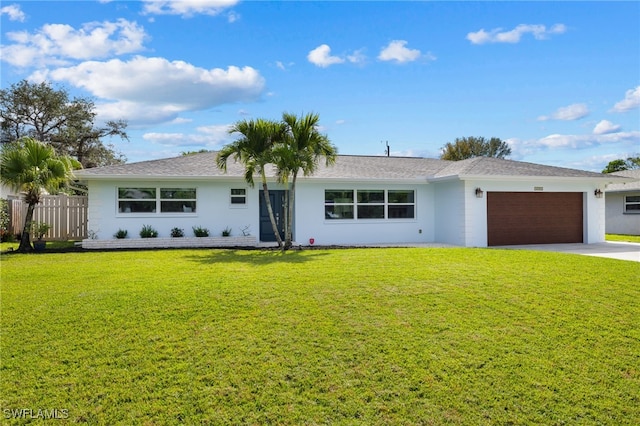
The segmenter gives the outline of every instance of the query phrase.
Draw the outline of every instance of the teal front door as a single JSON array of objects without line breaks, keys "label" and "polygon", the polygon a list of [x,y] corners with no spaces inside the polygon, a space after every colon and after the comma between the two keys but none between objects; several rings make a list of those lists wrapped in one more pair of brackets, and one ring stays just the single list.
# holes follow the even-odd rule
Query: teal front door
[{"label": "teal front door", "polygon": [[[261,190],[259,195],[260,215],[260,241],[265,242],[270,242],[277,241],[269,216],[267,207],[264,198],[264,194]],[[281,238],[284,239],[284,210],[285,190],[270,190],[269,193],[270,201],[274,214],[276,222]]]}]

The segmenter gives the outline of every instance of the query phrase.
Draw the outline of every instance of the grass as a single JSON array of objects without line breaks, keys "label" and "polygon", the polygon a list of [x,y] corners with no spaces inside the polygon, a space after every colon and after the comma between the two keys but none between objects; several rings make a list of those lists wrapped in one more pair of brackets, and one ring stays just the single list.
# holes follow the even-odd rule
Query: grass
[{"label": "grass", "polygon": [[0,391],[1,409],[65,409],[70,421],[97,424],[363,424],[636,424],[640,423],[640,295],[638,263],[576,255],[513,250],[415,249],[305,250],[281,254],[268,251],[177,250],[19,255],[3,255],[1,273],[2,356]]},{"label": "grass", "polygon": [[630,242],[636,243],[640,243],[640,235],[632,235],[612,234],[606,234],[605,239],[608,241]]},{"label": "grass", "polygon": [[[75,241],[47,241],[46,250],[66,250],[74,247]],[[11,242],[4,242],[0,243],[0,252],[5,253],[16,250],[18,249],[20,242],[18,241],[13,241]]]}]

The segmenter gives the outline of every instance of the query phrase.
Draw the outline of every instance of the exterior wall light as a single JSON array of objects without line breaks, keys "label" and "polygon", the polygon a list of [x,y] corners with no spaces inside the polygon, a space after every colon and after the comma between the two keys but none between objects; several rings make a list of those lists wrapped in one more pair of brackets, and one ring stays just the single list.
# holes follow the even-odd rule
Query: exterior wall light
[{"label": "exterior wall light", "polygon": [[594,194],[596,198],[602,198],[603,196],[603,192],[599,188],[595,190]]},{"label": "exterior wall light", "polygon": [[482,198],[483,196],[483,190],[479,187],[475,189],[475,194],[477,198]]}]

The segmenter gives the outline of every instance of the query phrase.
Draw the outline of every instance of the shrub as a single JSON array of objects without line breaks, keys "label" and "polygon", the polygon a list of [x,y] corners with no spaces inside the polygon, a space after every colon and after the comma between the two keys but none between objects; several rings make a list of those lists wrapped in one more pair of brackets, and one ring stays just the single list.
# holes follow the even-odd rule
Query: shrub
[{"label": "shrub", "polygon": [[9,216],[8,207],[8,202],[4,199],[0,199],[0,238],[2,242],[7,241],[10,237],[10,233],[8,229],[10,220]]},{"label": "shrub", "polygon": [[199,226],[195,226],[192,228],[195,236],[198,237],[208,237],[209,235],[209,230],[206,228],[204,228]]},{"label": "shrub", "polygon": [[184,237],[184,230],[180,228],[176,227],[174,227],[171,231],[171,237],[177,238]]},{"label": "shrub", "polygon": [[143,225],[143,226],[140,232],[140,237],[143,238],[155,238],[158,236],[158,232],[150,225]]},{"label": "shrub", "polygon": [[227,227],[222,231],[222,236],[224,237],[228,237],[230,236],[232,231],[231,228]]},{"label": "shrub", "polygon": [[118,239],[123,239],[127,238],[128,234],[128,232],[127,230],[119,229],[114,235],[115,238]]}]

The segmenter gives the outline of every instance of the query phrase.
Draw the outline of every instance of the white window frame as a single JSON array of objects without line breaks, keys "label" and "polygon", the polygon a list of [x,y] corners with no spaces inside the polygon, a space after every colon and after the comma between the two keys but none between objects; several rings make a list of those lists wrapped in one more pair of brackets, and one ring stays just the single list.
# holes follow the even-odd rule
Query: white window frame
[{"label": "white window frame", "polygon": [[[197,187],[176,187],[140,185],[142,186],[120,186],[116,187],[116,211],[118,215],[127,216],[127,217],[134,216],[138,217],[143,216],[160,216],[164,217],[171,216],[194,216],[197,214],[198,196],[198,191]],[[150,212],[133,212],[122,211],[120,207],[121,202],[155,202],[155,208]],[[132,190],[139,189],[153,189],[155,192],[155,198],[142,198],[138,199],[130,198],[120,198],[120,191],[124,189],[128,189]],[[162,212],[162,202],[173,201],[191,203],[195,204],[195,210],[192,206],[187,207],[182,211]],[[162,198],[162,191],[168,190],[193,190],[195,194],[195,198]]]},{"label": "white window frame", "polygon": [[[229,204],[231,208],[248,208],[248,191],[246,187],[240,188],[242,187],[232,187],[229,191]],[[241,199],[241,198],[245,200],[241,203],[233,203],[234,199]],[[234,191],[238,191],[240,190],[244,191],[243,195],[233,193]]]},{"label": "white window frame", "polygon": [[[342,221],[351,223],[355,221],[357,222],[386,221],[394,222],[399,221],[415,221],[417,217],[416,204],[416,195],[416,189],[330,189],[325,189],[325,201],[323,206],[325,213],[325,221],[334,222],[340,222]],[[384,217],[372,218],[358,218],[358,206],[383,206],[384,210]],[[353,202],[349,203],[331,202],[326,202],[326,192],[335,192],[342,191],[342,192],[349,191],[353,191]],[[352,206],[353,210],[353,218],[333,218],[327,215],[327,207],[338,207],[340,206]],[[384,198],[384,202],[366,203],[358,202],[358,191],[369,192],[378,192],[383,191]],[[411,206],[413,209],[413,217],[399,218],[389,217],[389,208],[395,206]],[[413,192],[413,202],[393,203],[389,203],[389,191],[394,192],[394,191]]]}]

